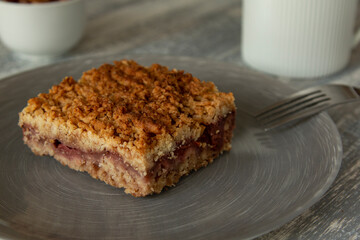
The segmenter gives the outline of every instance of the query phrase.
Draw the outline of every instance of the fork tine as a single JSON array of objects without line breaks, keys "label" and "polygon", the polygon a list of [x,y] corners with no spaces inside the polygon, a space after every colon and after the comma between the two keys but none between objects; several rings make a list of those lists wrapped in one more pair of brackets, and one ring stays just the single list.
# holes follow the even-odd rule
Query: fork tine
[{"label": "fork tine", "polygon": [[297,120],[312,116],[313,115],[322,111],[329,107],[328,105],[320,105],[322,106],[315,107],[312,111],[308,111],[304,112],[305,113],[301,115],[301,118],[299,118],[299,116],[295,114],[293,115],[289,115],[285,118],[277,119],[277,120],[270,123],[268,123],[265,125],[263,125],[264,130],[267,131],[278,127],[289,123],[294,121]]},{"label": "fork tine", "polygon": [[286,115],[289,111],[292,111],[300,108],[303,106],[308,106],[312,104],[316,104],[318,102],[322,102],[330,99],[326,96],[327,95],[319,91],[318,92],[304,95],[300,97],[296,97],[296,99],[290,99],[284,103],[279,105],[279,104],[274,105],[272,106],[267,110],[256,116],[256,118],[260,121],[266,119],[270,117],[272,118],[276,116]]},{"label": "fork tine", "polygon": [[330,106],[329,102],[330,98],[312,103],[293,110],[288,112],[285,114],[278,116],[273,116],[272,118],[266,119],[262,121],[262,125],[267,129],[273,128],[284,124],[294,120],[298,118],[300,114],[302,117],[307,117],[326,109]]},{"label": "fork tine", "polygon": [[321,91],[317,89],[312,89],[314,90],[309,89],[305,91],[301,91],[292,95],[291,96],[280,101],[263,109],[254,116],[257,118],[258,118],[265,115],[270,113],[275,110],[279,109],[288,105],[292,103],[295,103],[313,95],[320,93]]}]

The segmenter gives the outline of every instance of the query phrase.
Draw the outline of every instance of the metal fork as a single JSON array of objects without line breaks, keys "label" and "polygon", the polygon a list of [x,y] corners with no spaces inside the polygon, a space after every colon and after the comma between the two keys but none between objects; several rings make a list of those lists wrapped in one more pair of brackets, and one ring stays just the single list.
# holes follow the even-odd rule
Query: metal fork
[{"label": "metal fork", "polygon": [[255,117],[266,130],[272,129],[290,122],[299,119],[311,116],[333,106],[355,101],[360,100],[360,88],[358,88],[346,85],[337,85],[323,85],[302,90],[291,95],[280,101],[261,110],[255,114]]}]

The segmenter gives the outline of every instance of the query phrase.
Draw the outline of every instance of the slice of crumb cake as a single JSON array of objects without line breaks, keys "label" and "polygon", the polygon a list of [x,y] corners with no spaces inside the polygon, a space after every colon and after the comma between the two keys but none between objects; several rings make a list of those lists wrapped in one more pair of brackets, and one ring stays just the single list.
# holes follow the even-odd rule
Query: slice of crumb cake
[{"label": "slice of crumb cake", "polygon": [[212,82],[203,82],[190,74],[175,70],[156,64],[146,68],[133,61],[123,60],[109,64],[105,64],[96,69],[92,69],[84,73],[77,83],[72,77],[67,77],[58,85],[53,86],[49,91],[29,100],[27,105],[20,114],[19,126],[23,129],[24,141],[36,155],[49,155],[73,169],[88,172],[91,176],[116,187],[125,187],[125,192],[137,196],[144,196],[154,193],[160,193],[165,186],[173,186],[181,176],[205,166],[225,150],[230,150],[232,134],[235,123],[235,107],[232,93],[219,92]]}]

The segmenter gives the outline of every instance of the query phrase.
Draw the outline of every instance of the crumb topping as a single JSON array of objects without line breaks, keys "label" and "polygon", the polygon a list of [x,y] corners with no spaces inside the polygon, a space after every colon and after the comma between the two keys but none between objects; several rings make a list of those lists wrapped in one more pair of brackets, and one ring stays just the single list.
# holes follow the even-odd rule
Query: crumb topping
[{"label": "crumb topping", "polygon": [[171,70],[156,63],[149,67],[144,67],[131,60],[116,61],[112,64],[105,64],[96,69],[92,69],[84,73],[78,82],[71,77],[67,77],[58,85],[53,86],[48,93],[42,93],[28,101],[28,106],[23,110],[27,113],[37,115],[43,115],[47,118],[65,123],[71,123],[74,127],[116,140],[120,144],[130,142],[140,150],[153,146],[165,134],[173,135],[184,126],[196,126],[208,124],[216,120],[216,110],[224,104],[234,110],[234,98],[232,93],[219,92],[212,82],[204,82],[183,71]]}]

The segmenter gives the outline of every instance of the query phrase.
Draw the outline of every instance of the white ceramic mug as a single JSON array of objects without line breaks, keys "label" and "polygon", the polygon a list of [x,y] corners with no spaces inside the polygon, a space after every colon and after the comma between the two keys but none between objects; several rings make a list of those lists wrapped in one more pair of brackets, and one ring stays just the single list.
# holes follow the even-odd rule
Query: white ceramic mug
[{"label": "white ceramic mug", "polygon": [[59,55],[67,51],[75,45],[80,39],[83,34],[85,23],[85,13],[83,0],[76,0],[60,1],[45,3],[30,4],[6,2],[0,0],[0,37],[2,41],[7,47],[16,52],[29,55],[44,56],[54,56]]},{"label": "white ceramic mug", "polygon": [[354,32],[354,28],[357,6],[357,0],[243,0],[242,39],[242,55],[244,62],[256,69],[269,73],[282,76],[303,78],[308,77],[318,77],[328,75],[336,72],[344,68],[349,61],[351,50],[354,43],[357,42],[360,35],[355,36]]}]

